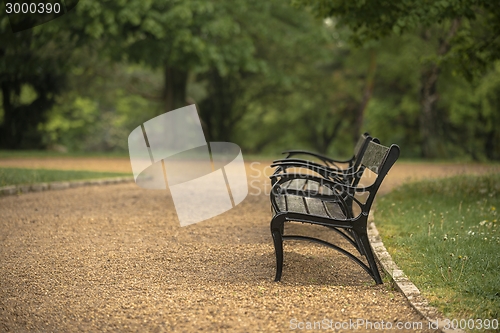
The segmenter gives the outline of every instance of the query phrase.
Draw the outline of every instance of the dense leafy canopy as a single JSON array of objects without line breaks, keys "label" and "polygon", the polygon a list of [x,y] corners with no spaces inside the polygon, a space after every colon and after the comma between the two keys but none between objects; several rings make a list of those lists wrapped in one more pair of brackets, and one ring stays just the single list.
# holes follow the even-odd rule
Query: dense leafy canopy
[{"label": "dense leafy canopy", "polygon": [[187,104],[196,103],[208,141],[225,140],[236,142],[248,153],[275,153],[288,148],[306,148],[332,154],[350,155],[356,134],[367,130],[387,144],[395,142],[401,145],[404,156],[488,158],[500,159],[500,132],[495,125],[499,121],[500,93],[498,58],[498,9],[481,0],[418,1],[296,0],[297,8],[287,0],[256,1],[244,0],[185,0],[107,1],[85,0],[61,17],[40,26],[13,34],[6,17],[0,17],[0,84],[2,88],[0,115],[0,146],[6,149],[54,147],[72,150],[125,151],[128,133],[139,124],[159,114]]},{"label": "dense leafy canopy", "polygon": [[[463,0],[419,1],[413,0],[395,1],[376,0],[372,1],[358,0],[353,1],[341,0],[295,0],[295,4],[302,6],[309,6],[317,16],[326,18],[340,27],[347,27],[350,31],[349,41],[356,45],[365,45],[384,38],[395,38],[395,36],[415,35],[424,41],[423,53],[418,49],[416,53],[421,55],[419,67],[420,82],[419,87],[420,110],[418,119],[420,151],[423,157],[437,157],[445,155],[447,141],[454,141],[458,145],[460,140],[453,138],[459,129],[450,125],[448,110],[441,107],[445,104],[440,101],[439,79],[445,70],[460,74],[477,85],[486,73],[493,68],[500,58],[500,7],[488,0]],[[497,130],[488,131],[489,142],[498,138]],[[496,145],[486,144],[490,148]],[[490,151],[487,156],[492,156]]]},{"label": "dense leafy canopy", "polygon": [[485,67],[500,58],[500,7],[495,1],[485,0],[448,0],[428,1],[410,0],[398,1],[376,0],[294,0],[295,5],[311,7],[314,13],[321,17],[333,17],[339,25],[348,27],[352,32],[350,40],[359,45],[371,40],[377,40],[395,34],[411,33],[450,21],[458,20],[460,24],[459,30],[451,41],[455,59],[467,77],[470,78],[480,70],[484,71]]},{"label": "dense leafy canopy", "polygon": [[67,54],[72,50],[71,42],[67,40],[67,34],[62,33],[59,37],[61,43],[54,41],[50,36],[40,33],[36,30],[27,30],[16,33],[11,33],[8,19],[6,15],[0,19],[0,80],[3,120],[0,126],[0,146],[16,148],[42,147],[40,137],[37,128],[38,124],[46,120],[44,111],[49,109],[54,103],[55,94],[61,91],[65,81],[65,72],[68,68]]}]

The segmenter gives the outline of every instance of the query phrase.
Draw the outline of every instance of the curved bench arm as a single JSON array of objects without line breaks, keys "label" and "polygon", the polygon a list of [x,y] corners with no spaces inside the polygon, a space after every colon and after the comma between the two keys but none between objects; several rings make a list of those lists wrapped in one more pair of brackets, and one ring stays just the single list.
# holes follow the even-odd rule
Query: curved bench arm
[{"label": "curved bench arm", "polygon": [[334,168],[326,166],[324,165],[326,164],[321,164],[313,161],[305,160],[307,159],[291,158],[287,158],[283,159],[278,159],[273,161],[272,164],[279,163],[287,162],[288,163],[294,162],[299,163],[307,163],[314,166],[321,167],[325,167],[330,168],[334,170],[342,171],[342,169]]},{"label": "curved bench arm", "polygon": [[333,179],[340,181],[346,177],[354,177],[357,171],[352,168],[348,168],[344,170],[338,170],[327,167],[316,163],[303,160],[295,159],[290,160],[284,159],[285,160],[276,161],[271,164],[271,167],[276,167],[277,169],[274,174],[279,174],[281,171],[286,172],[286,168],[305,168],[315,172],[326,178]]},{"label": "curved bench arm", "polygon": [[[321,165],[313,165],[307,162],[300,162],[290,161],[285,160],[284,162],[271,164],[271,167],[276,168],[276,169],[272,176],[277,175],[284,173],[286,173],[288,168],[304,168],[312,171],[327,179],[336,179],[339,181],[341,181],[344,174],[340,172],[334,170],[330,170],[326,167]],[[271,177],[270,176],[272,185],[274,185],[275,181],[276,180]]]},{"label": "curved bench arm", "polygon": [[328,164],[329,163],[333,164],[335,167],[339,168],[335,163],[341,163],[351,164],[353,160],[354,156],[349,159],[345,160],[337,160],[321,154],[309,151],[303,150],[287,150],[281,153],[283,154],[287,154],[289,155],[285,158],[289,158],[294,155],[304,154],[305,155],[309,155],[317,158]]}]

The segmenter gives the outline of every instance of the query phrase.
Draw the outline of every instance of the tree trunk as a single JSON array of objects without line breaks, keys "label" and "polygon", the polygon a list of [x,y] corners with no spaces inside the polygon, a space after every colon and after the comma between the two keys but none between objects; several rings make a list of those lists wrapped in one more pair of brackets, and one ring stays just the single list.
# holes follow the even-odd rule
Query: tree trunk
[{"label": "tree trunk", "polygon": [[[163,94],[164,104],[164,112],[168,112],[186,106],[186,89],[188,73],[171,66],[166,65],[164,69],[164,90]],[[183,131],[174,123],[170,123],[166,125],[169,128],[164,128],[164,131],[171,133],[172,137],[177,137],[180,135],[179,131]]]},{"label": "tree trunk", "polygon": [[431,158],[436,157],[436,148],[439,127],[436,122],[437,118],[434,113],[435,111],[435,104],[438,99],[438,95],[436,91],[436,85],[439,73],[439,68],[434,63],[431,68],[423,72],[422,77],[421,100],[421,110],[419,122],[421,141],[421,153],[423,158]]},{"label": "tree trunk", "polygon": [[18,98],[13,99],[12,97],[20,94],[20,84],[9,82],[4,82],[1,87],[3,102],[3,122],[0,126],[0,147],[7,149],[38,149],[43,148],[43,141],[42,134],[38,129],[39,124],[45,122],[45,114],[53,104],[53,99],[48,99],[44,91],[36,90],[39,95],[30,105],[19,105],[16,101]]},{"label": "tree trunk", "polygon": [[362,101],[357,111],[354,124],[353,137],[355,143],[361,134],[361,130],[363,125],[364,115],[365,111],[373,92],[374,82],[377,64],[376,53],[375,49],[370,49],[370,61],[365,84]]},{"label": "tree trunk", "polygon": [[[439,97],[436,87],[440,69],[437,63],[433,63],[424,69],[421,76],[421,91],[420,98],[421,110],[419,120],[420,137],[421,147],[421,155],[425,158],[431,158],[438,157],[438,151],[440,132],[441,127],[436,112],[436,103]],[[437,54],[438,58],[444,56],[450,50],[450,42],[457,32],[460,25],[460,19],[455,19],[452,23],[446,37],[440,40]],[[422,36],[424,40],[429,41],[431,33],[428,29]]]},{"label": "tree trunk", "polygon": [[486,135],[486,139],[484,147],[485,148],[486,156],[489,160],[499,160],[500,158],[500,157],[497,150],[499,140],[495,138],[497,137],[495,130],[496,129],[491,129],[493,130],[488,131]]},{"label": "tree trunk", "polygon": [[239,79],[229,76],[223,77],[215,70],[211,70],[206,76],[209,82],[209,96],[200,103],[200,114],[202,121],[206,126],[205,130],[208,137],[207,139],[211,141],[232,141],[234,127],[244,114],[243,112],[235,108],[235,104],[237,97],[241,94],[240,83]]},{"label": "tree trunk", "polygon": [[16,148],[14,143],[15,127],[13,123],[13,107],[11,103],[11,91],[9,88],[7,83],[3,83],[1,89],[2,89],[3,105],[3,109],[4,113],[3,118],[3,122],[0,127],[0,146],[3,148],[12,149]]},{"label": "tree trunk", "polygon": [[188,76],[188,72],[166,65],[164,72],[164,77],[165,83],[164,90],[165,112],[171,111],[185,106],[187,105],[186,98],[186,88]]}]

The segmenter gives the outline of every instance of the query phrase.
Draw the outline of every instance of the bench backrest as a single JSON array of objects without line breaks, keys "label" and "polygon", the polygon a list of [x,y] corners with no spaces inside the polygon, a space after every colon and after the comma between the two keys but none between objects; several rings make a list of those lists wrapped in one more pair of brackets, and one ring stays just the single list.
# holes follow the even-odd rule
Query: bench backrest
[{"label": "bench backrest", "polygon": [[370,141],[367,146],[360,163],[361,164],[360,173],[367,169],[376,174],[377,175],[375,180],[368,188],[369,194],[364,204],[363,211],[368,212],[370,209],[376,194],[382,182],[387,174],[398,158],[400,153],[400,147],[394,144],[389,147],[387,147],[373,141]]},{"label": "bench backrest", "polygon": [[366,132],[361,135],[356,144],[354,150],[354,155],[352,161],[352,168],[354,169],[358,169],[360,165],[361,161],[361,157],[363,156],[366,149],[370,141],[375,141],[376,143],[380,143],[380,141],[376,138],[372,138],[368,132]]}]

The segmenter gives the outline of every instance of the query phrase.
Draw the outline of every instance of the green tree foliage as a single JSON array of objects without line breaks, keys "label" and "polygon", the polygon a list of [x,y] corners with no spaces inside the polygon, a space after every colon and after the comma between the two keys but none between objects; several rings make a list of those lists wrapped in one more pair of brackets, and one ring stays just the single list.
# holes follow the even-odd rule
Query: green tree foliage
[{"label": "green tree foliage", "polygon": [[[406,156],[421,156],[420,126],[421,112],[421,71],[427,64],[421,60],[432,55],[433,49],[431,45],[415,34],[406,34],[389,38],[381,42],[378,54],[378,67],[373,96],[367,109],[364,121],[364,129],[378,136],[384,142],[398,142],[404,149]],[[499,92],[496,78],[498,74],[498,63],[472,84],[456,73],[456,67],[448,63],[441,66],[439,80],[435,89],[439,92],[439,98],[436,102],[435,113],[436,121],[435,134],[442,139],[434,143],[434,148],[441,158],[454,158],[468,156],[475,160],[490,159],[497,159],[500,151],[498,127],[493,125],[498,121],[500,110],[496,97]]]},{"label": "green tree foliage", "polygon": [[[96,47],[103,59],[132,62],[163,71],[164,85],[161,94],[166,111],[186,105],[186,90],[189,71],[207,71],[214,68],[221,75],[240,70],[256,71],[260,65],[253,56],[254,48],[251,38],[241,28],[235,18],[243,16],[250,2],[242,1],[219,1],[209,2],[196,0],[182,1],[100,1],[90,0],[82,2],[72,11],[58,19],[31,30],[15,34],[9,33],[8,17],[2,17],[2,53],[3,92],[4,132],[3,147],[22,148],[22,136],[36,133],[38,125],[45,121],[45,111],[53,104],[55,95],[60,91],[64,76],[68,69],[65,65],[71,57],[73,47]],[[33,85],[39,96],[31,106],[14,105],[13,96],[19,96],[21,84]],[[34,147],[33,140],[26,145]]]},{"label": "green tree foliage", "polygon": [[[294,94],[307,98],[303,91],[305,80],[314,81],[318,63],[325,60],[328,56],[325,46],[328,39],[319,21],[308,14],[291,8],[286,1],[274,0],[265,2],[248,2],[252,6],[235,18],[252,42],[254,49],[253,55],[259,65],[258,70],[250,70],[243,68],[225,75],[215,68],[207,73],[199,75],[199,79],[207,82],[208,97],[200,103],[201,118],[205,121],[208,136],[213,140],[230,140],[241,129],[240,124],[249,121],[247,115],[258,110],[272,114],[274,107],[279,108],[282,122],[292,113],[301,113],[301,110],[286,101],[287,97]],[[250,139],[257,150],[272,141],[268,134],[256,137],[255,128],[261,129],[264,124],[260,123],[249,126],[243,137],[239,135],[242,141]],[[316,53],[310,53],[314,48]],[[270,126],[279,126],[278,123]],[[296,125],[294,131],[298,130]]]},{"label": "green tree foliage", "polygon": [[[252,105],[264,104],[268,111],[271,104],[277,104],[284,95],[297,93],[302,84],[302,80],[315,80],[317,60],[326,58],[325,45],[327,39],[320,22],[307,13],[291,8],[286,1],[275,0],[267,2],[239,1],[235,2],[223,1],[208,2],[191,1],[179,2],[159,1],[130,5],[124,2],[103,3],[89,1],[76,9],[77,17],[61,21],[79,40],[100,45],[102,55],[112,61],[127,61],[162,72],[164,86],[151,92],[139,87],[141,80],[128,91],[153,101],[162,100],[165,108],[159,113],[197,101],[204,127],[209,140],[232,140],[246,114],[252,111]],[[262,147],[271,142],[269,135],[265,135],[266,139],[256,145]],[[250,135],[248,147],[253,147],[254,130]],[[289,108],[289,113],[302,111],[296,107]],[[56,128],[64,127],[48,126],[53,136]],[[323,51],[310,53],[315,48]],[[72,113],[71,108],[67,108],[66,114]],[[121,77],[122,84],[129,79]],[[304,100],[309,98],[299,92]]]},{"label": "green tree foliage", "polygon": [[186,105],[186,90],[189,71],[207,71],[213,67],[222,75],[242,69],[252,71],[259,67],[253,56],[254,49],[252,41],[236,19],[242,16],[251,2],[243,1],[213,1],[189,0],[185,1],[163,0],[139,1],[105,1],[90,0],[78,4],[74,17],[68,17],[61,23],[68,25],[75,35],[87,38],[101,39],[105,46],[104,51],[112,59],[138,63],[153,68],[162,70],[165,84],[162,94],[167,111]]},{"label": "green tree foliage", "polygon": [[441,102],[438,106],[441,114],[445,114],[446,135],[449,142],[454,145],[457,154],[465,153],[478,161],[485,157],[491,160],[500,160],[500,129],[498,125],[500,121],[500,62],[496,62],[492,69],[483,76],[473,87],[466,81],[448,74],[443,80],[438,87],[442,94]]},{"label": "green tree foliage", "polygon": [[288,0],[253,1],[247,0],[187,0],[107,1],[87,0],[81,2],[68,14],[34,29],[15,34],[9,33],[8,20],[1,18],[0,74],[1,94],[0,122],[3,147],[21,148],[62,145],[71,150],[126,150],[127,137],[131,130],[154,116],[196,102],[208,141],[235,141],[248,153],[275,153],[288,148],[304,148],[337,155],[350,155],[355,136],[368,130],[385,143],[399,143],[405,156],[471,157],[475,159],[500,159],[499,114],[498,65],[493,65],[497,40],[493,40],[496,10],[479,1],[468,7],[470,0],[441,2],[383,2],[300,0],[321,17],[334,15],[327,20],[319,19],[306,10],[291,6]]},{"label": "green tree foliage", "polygon": [[484,71],[488,65],[500,58],[500,42],[497,37],[500,32],[500,7],[494,1],[486,0],[452,0],[422,1],[414,0],[396,1],[374,0],[370,1],[362,0],[292,0],[296,5],[309,6],[318,15],[322,17],[335,17],[338,21],[339,25],[348,27],[352,31],[351,40],[358,45],[392,35],[400,35],[406,32],[412,33],[422,28],[432,27],[436,25],[455,20],[459,21],[460,26],[450,46],[461,64],[465,74],[470,78],[480,69]]},{"label": "green tree foliage", "polygon": [[420,73],[420,105],[419,126],[420,150],[423,157],[435,157],[442,156],[441,148],[446,137],[439,134],[446,130],[447,120],[439,110],[438,103],[440,97],[438,89],[438,79],[445,64],[455,66],[455,71],[461,74],[470,81],[480,79],[500,57],[500,41],[497,37],[500,30],[500,7],[488,0],[405,1],[395,2],[379,0],[371,1],[359,0],[355,1],[341,0],[296,0],[297,5],[310,6],[315,13],[322,17],[333,17],[339,26],[347,27],[351,30],[350,41],[359,46],[388,36],[398,36],[404,33],[417,34],[428,45],[435,50],[421,58]]},{"label": "green tree foliage", "polygon": [[[37,127],[46,121],[46,113],[54,103],[55,95],[61,91],[64,85],[65,73],[68,63],[67,58],[71,51],[72,45],[65,34],[59,34],[59,40],[65,42],[61,44],[43,34],[40,27],[12,34],[7,16],[3,14],[0,18],[0,80],[3,120],[0,124],[0,147],[13,149],[26,148],[38,148],[42,147],[41,133]],[[23,98],[23,94],[29,93],[31,98]]]},{"label": "green tree foliage", "polygon": [[127,138],[130,131],[142,123],[152,118],[163,110],[162,100],[158,97],[163,83],[160,74],[143,67],[111,62],[100,57],[88,48],[81,48],[74,58],[74,64],[69,72],[66,88],[66,92],[57,97],[55,105],[48,114],[48,121],[40,127],[45,136],[45,145],[54,148],[61,145],[72,151],[111,151],[118,150],[125,151],[127,147]]}]

